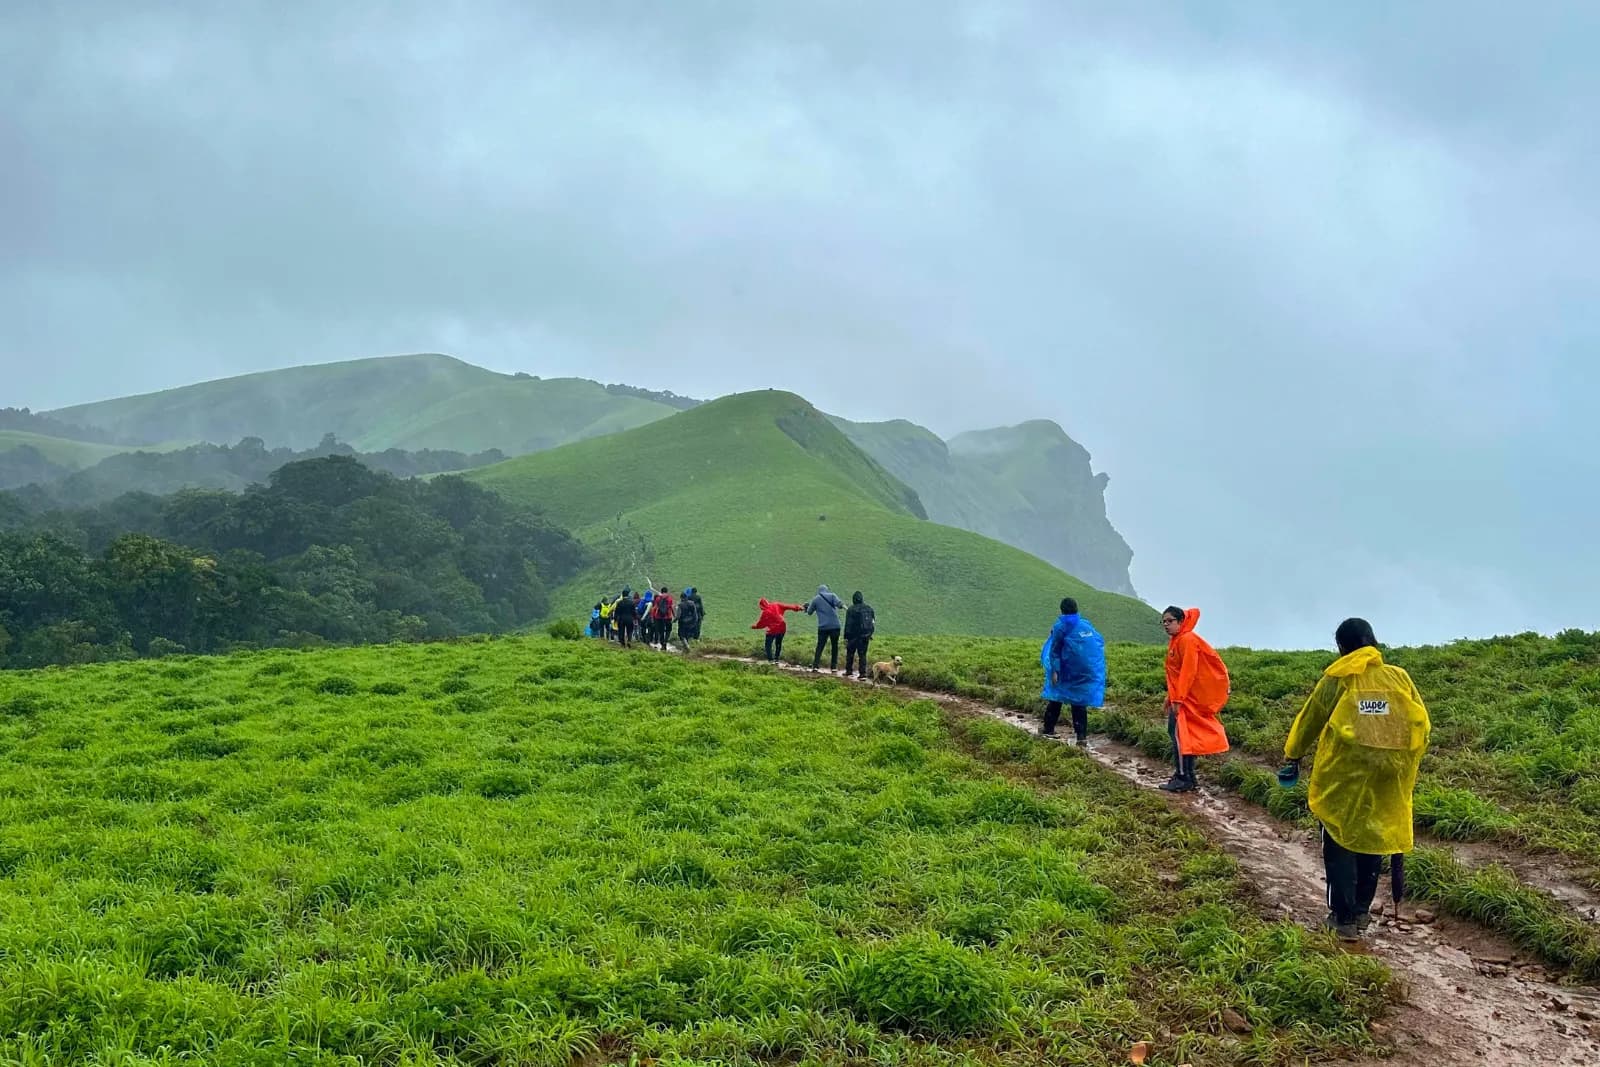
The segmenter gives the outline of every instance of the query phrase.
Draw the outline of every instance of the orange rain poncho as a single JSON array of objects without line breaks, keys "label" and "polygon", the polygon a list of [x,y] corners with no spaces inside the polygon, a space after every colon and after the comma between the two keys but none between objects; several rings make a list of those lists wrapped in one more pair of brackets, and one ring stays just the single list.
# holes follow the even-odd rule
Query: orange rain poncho
[{"label": "orange rain poncho", "polygon": [[1342,657],[1329,666],[1291,727],[1285,750],[1288,759],[1302,759],[1315,745],[1317,752],[1308,787],[1308,804],[1334,841],[1353,853],[1385,855],[1410,851],[1413,845],[1413,790],[1432,724],[1415,685],[1405,670],[1384,663],[1378,648],[1364,647]]},{"label": "orange rain poncho", "polygon": [[1178,633],[1171,637],[1165,663],[1168,702],[1177,706],[1176,716],[1179,752],[1185,756],[1202,756],[1223,753],[1229,749],[1228,739],[1218,716],[1229,697],[1230,686],[1227,668],[1210,644],[1193,631],[1200,616],[1199,608],[1188,608]]}]

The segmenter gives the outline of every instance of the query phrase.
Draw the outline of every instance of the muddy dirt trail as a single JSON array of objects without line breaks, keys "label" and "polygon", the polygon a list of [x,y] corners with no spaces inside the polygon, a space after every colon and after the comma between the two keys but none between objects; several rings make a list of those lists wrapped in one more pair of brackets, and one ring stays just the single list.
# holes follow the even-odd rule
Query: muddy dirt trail
[{"label": "muddy dirt trail", "polygon": [[[1446,1067],[1487,1064],[1496,1067],[1544,1067],[1555,1064],[1600,1064],[1600,989],[1561,984],[1527,954],[1477,925],[1444,917],[1424,923],[1416,905],[1405,904],[1399,919],[1388,913],[1376,919],[1363,941],[1349,950],[1368,953],[1386,962],[1402,985],[1395,1013],[1374,1029],[1394,1051],[1390,1062]],[[1312,836],[1221,790],[1202,786],[1197,792],[1169,797],[1172,804],[1190,813],[1211,840],[1234,858],[1268,910],[1309,926],[1320,922],[1326,912],[1321,854]],[[1085,755],[1139,786],[1153,789],[1170,776],[1170,765],[1149,759],[1137,750],[1102,737],[1090,737]],[[898,686],[884,690],[899,697],[931,700],[960,713],[989,716],[1037,736],[1037,718],[947,694]],[[815,678],[809,670],[781,664],[782,671]],[[1380,888],[1380,899],[1387,901],[1387,885]]]}]

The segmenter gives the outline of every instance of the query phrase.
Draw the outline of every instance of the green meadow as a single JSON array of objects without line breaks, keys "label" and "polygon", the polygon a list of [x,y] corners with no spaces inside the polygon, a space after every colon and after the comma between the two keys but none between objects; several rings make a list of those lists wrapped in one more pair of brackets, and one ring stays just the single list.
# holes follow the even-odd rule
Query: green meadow
[{"label": "green meadow", "polygon": [[[538,637],[128,662],[0,675],[0,1062],[15,1064],[338,1064],[561,1065],[598,1062],[1119,1064],[1139,1039],[1154,1042],[1153,1064],[1282,1064],[1370,1049],[1369,1022],[1385,1010],[1388,976],[1374,960],[1336,951],[1323,936],[1256,917],[1231,865],[1160,798],[1137,791],[1082,757],[991,721],[947,718],[938,707],[856,687],[804,684],[755,668]],[[1231,1035],[1219,1022],[1226,1007],[1244,1016],[1251,1032]]]},{"label": "green meadow", "polygon": [[[1411,672],[1429,709],[1433,731],[1416,794],[1416,824],[1436,839],[1498,843],[1528,856],[1556,852],[1595,886],[1600,881],[1600,634],[1569,631],[1551,638],[1531,634],[1386,650],[1386,660]],[[1288,728],[1334,652],[1282,652],[1227,648],[1220,650],[1231,671],[1232,695],[1223,717],[1235,752],[1210,773],[1287,819],[1306,820],[1305,789],[1280,790],[1268,769],[1280,763]],[[1600,977],[1600,930],[1521,884],[1502,866],[1465,870],[1439,848],[1419,851],[1414,888],[1457,912],[1489,923],[1552,960],[1591,977]],[[956,693],[1024,710],[1041,710],[1038,653],[1040,640],[879,635],[871,647],[874,661],[897,653],[905,659],[904,680],[912,686]],[[1091,714],[1091,728],[1139,746],[1158,759],[1171,753],[1165,722],[1164,646],[1108,645],[1108,710]],[[785,653],[798,661],[811,655],[811,628],[798,626]],[[740,641],[719,646],[729,651],[750,652],[754,644]]]}]

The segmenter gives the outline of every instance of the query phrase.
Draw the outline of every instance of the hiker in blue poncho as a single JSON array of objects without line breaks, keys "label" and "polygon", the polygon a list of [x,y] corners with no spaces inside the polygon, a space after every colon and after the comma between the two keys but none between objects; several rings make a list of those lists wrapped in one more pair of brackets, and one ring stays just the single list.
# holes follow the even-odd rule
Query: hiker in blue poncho
[{"label": "hiker in blue poncho", "polygon": [[1043,736],[1056,736],[1055,729],[1064,703],[1070,706],[1075,739],[1080,748],[1085,744],[1087,732],[1087,707],[1103,705],[1106,680],[1104,640],[1088,620],[1079,615],[1076,600],[1069,597],[1060,601],[1060,614],[1041,650],[1040,659],[1045,675],[1044,686],[1040,695],[1047,703],[1042,732]]}]

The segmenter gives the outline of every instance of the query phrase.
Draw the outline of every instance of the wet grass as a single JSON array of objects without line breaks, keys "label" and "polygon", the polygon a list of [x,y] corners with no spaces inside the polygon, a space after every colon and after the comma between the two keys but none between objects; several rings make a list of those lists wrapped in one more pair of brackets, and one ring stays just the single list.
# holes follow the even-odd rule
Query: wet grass
[{"label": "wet grass", "polygon": [[[1571,632],[1552,638],[1524,635],[1436,647],[1387,649],[1386,659],[1411,671],[1427,703],[1435,728],[1415,797],[1417,824],[1435,840],[1494,841],[1531,852],[1558,851],[1600,880],[1594,866],[1600,853],[1600,755],[1600,635]],[[1224,715],[1235,755],[1210,762],[1219,782],[1288,821],[1311,825],[1304,786],[1282,790],[1269,768],[1279,763],[1288,726],[1333,654],[1268,652],[1232,648],[1222,650],[1233,680],[1233,696]],[[1473,870],[1455,862],[1445,849],[1421,849],[1425,874],[1412,880],[1412,895],[1453,914],[1482,922],[1543,957],[1589,979],[1600,978],[1600,930],[1547,893],[1520,882],[1512,870],[1497,864]],[[1041,712],[1037,641],[916,636],[875,640],[873,659],[897,653],[905,659],[904,682],[915,687],[949,692],[1025,711]],[[1091,713],[1090,728],[1136,747],[1153,758],[1170,758],[1164,715],[1164,649],[1112,644],[1108,650],[1108,708]],[[722,649],[747,654],[744,643],[730,643]]]},{"label": "wet grass", "polygon": [[[1229,862],[1165,805],[1060,747],[1038,744],[995,722],[947,723],[936,707],[838,687],[801,686],[758,670],[532,638],[135,662],[0,677],[0,1062],[24,1064],[533,1064],[630,1061],[1114,1064],[1133,1040],[1154,1040],[1160,1062],[1283,1064],[1370,1046],[1367,1023],[1384,1008],[1388,976],[1379,965],[1293,926],[1259,921]],[[1225,1006],[1245,1016],[1254,1032],[1230,1036],[1218,1021]]]}]

